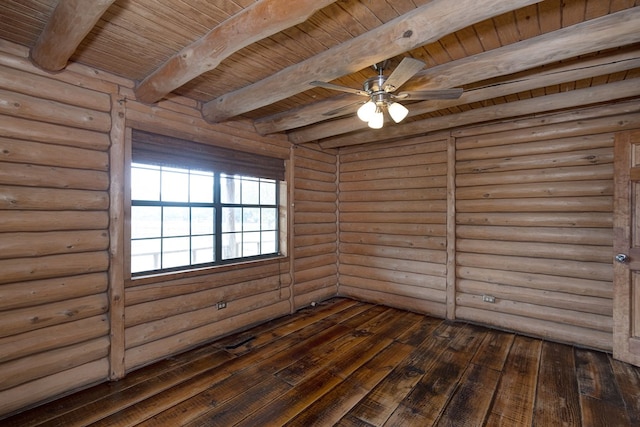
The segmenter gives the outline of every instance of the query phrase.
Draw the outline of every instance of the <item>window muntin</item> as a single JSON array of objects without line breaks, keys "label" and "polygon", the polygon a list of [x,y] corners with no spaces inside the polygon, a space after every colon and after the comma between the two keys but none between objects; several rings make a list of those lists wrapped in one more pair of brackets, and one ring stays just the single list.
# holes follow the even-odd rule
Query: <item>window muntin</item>
[{"label": "window muntin", "polygon": [[271,196],[277,194],[277,181],[268,179],[248,177],[244,176],[221,174],[221,228],[222,251],[221,260],[250,257],[277,252],[277,215],[278,209],[277,198]]},{"label": "window muntin", "polygon": [[278,180],[268,179],[138,163],[131,164],[131,272],[133,276],[160,272],[185,270],[241,260],[267,257],[278,255]]}]

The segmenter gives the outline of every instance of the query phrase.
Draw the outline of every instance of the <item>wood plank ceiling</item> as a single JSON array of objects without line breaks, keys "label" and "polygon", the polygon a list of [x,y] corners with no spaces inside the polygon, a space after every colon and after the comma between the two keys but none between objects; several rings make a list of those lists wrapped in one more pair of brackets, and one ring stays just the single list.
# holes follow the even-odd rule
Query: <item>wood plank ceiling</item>
[{"label": "wood plank ceiling", "polygon": [[[328,148],[417,135],[461,125],[573,107],[640,97],[640,0],[521,0],[508,2],[492,0],[329,0],[317,1],[247,0],[104,0],[93,2],[78,0],[3,0],[0,4],[0,38],[31,48],[32,59],[41,67],[52,70],[64,67],[65,58],[136,81],[136,95],[147,103],[176,94],[200,101],[204,117],[210,121],[250,120],[261,134],[286,132],[293,143],[316,141]],[[406,102],[411,115],[398,125],[388,121],[383,129],[371,130],[354,115],[360,96],[311,86],[310,81],[318,80],[360,89],[366,79],[377,75],[371,65],[388,58],[387,76],[405,56],[423,60],[426,66],[403,85],[402,90],[465,88],[461,99]]]}]

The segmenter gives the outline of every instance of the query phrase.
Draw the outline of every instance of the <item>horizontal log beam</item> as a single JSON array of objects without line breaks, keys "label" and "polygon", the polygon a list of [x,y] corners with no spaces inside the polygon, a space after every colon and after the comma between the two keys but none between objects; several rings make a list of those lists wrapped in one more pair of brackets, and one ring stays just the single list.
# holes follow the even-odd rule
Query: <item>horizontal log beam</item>
[{"label": "horizontal log beam", "polygon": [[[514,302],[507,299],[498,298],[495,305],[491,305],[490,310],[503,315],[515,315],[530,319],[537,319],[543,321],[551,321],[555,324],[586,328],[596,331],[598,330],[611,333],[612,329],[612,318],[597,314],[581,312],[578,317],[576,312],[572,310],[555,308],[542,305],[519,302]],[[473,307],[478,309],[487,310],[487,305],[482,300],[482,296],[459,293],[457,299],[459,307]],[[527,323],[522,320],[521,323]]]},{"label": "horizontal log beam", "polygon": [[547,274],[509,271],[479,267],[459,266],[456,269],[457,277],[462,280],[466,279],[476,281],[480,281],[490,284],[506,285],[526,289],[559,292],[587,297],[605,298],[611,300],[612,296],[611,288],[601,281],[586,279],[574,278],[563,276],[554,276]]},{"label": "horizontal log beam", "polygon": [[109,224],[108,214],[104,211],[45,211],[34,211],[26,210],[20,211],[2,210],[0,213],[0,232],[30,232],[41,231],[107,229]]},{"label": "horizontal log beam", "polygon": [[[0,347],[4,349],[0,356],[0,362],[4,362],[15,359],[52,350],[106,335],[109,333],[108,324],[106,320],[106,315],[100,315],[77,320],[73,322],[63,323],[48,327],[36,329],[32,331],[16,335],[12,335],[4,338],[0,338]],[[106,292],[106,275],[105,273],[104,286]],[[50,338],[55,336],[55,341]],[[34,304],[40,304],[37,300]]]},{"label": "horizontal log beam", "polygon": [[31,232],[3,233],[0,234],[0,259],[13,259],[25,257],[35,257],[47,255],[63,254],[104,250],[108,249],[109,241],[106,230],[91,230],[81,231],[61,231],[43,232],[35,233]]},{"label": "horizontal log beam", "polygon": [[311,88],[309,83],[314,80],[330,81],[347,74],[355,72],[381,61],[434,41],[457,30],[508,11],[514,10],[538,2],[538,0],[520,0],[507,2],[494,0],[463,0],[456,2],[455,7],[447,0],[433,0],[425,5],[417,8],[371,31],[281,71],[261,81],[222,96],[203,105],[203,115],[207,121],[220,122],[241,114],[281,100]]},{"label": "horizontal log beam", "polygon": [[457,238],[456,243],[456,250],[460,253],[464,253],[485,254],[489,256],[496,255],[504,255],[526,257],[531,257],[539,259],[564,260],[570,260],[578,262],[597,262],[605,264],[610,263],[612,246],[610,245],[606,246],[537,242],[515,242],[507,240],[478,240]]},{"label": "horizontal log beam", "polygon": [[4,337],[30,331],[41,328],[69,322],[77,319],[81,319],[103,314],[108,310],[107,298],[106,294],[101,293],[58,302],[49,303],[37,308],[37,316],[34,316],[34,308],[30,307],[11,310],[4,312],[0,320],[0,336]]},{"label": "horizontal log beam", "polygon": [[539,227],[543,226],[566,227],[583,227],[604,228],[611,229],[612,225],[612,221],[611,214],[606,212],[527,212],[526,216],[513,215],[512,213],[498,212],[473,212],[467,213],[461,212],[456,215],[457,224],[497,226]]},{"label": "horizontal log beam", "polygon": [[29,186],[34,187],[48,187],[91,190],[107,190],[109,187],[109,174],[106,172],[76,169],[57,168],[46,166],[38,166],[29,164],[7,163],[0,163],[0,184]]},{"label": "horizontal log beam", "polygon": [[[584,54],[632,43],[638,40],[638,34],[632,21],[627,21],[626,11],[609,15],[499,48],[467,58],[440,65],[421,71],[403,86],[403,90],[441,89],[463,85],[521,71]],[[255,121],[256,129],[261,133],[272,133],[304,126],[326,119],[322,114],[341,107],[349,102],[356,102],[358,97],[340,95]],[[360,121],[352,117],[351,129],[340,129],[348,123],[331,121],[335,135],[367,127]],[[433,107],[439,105],[447,106],[458,105],[464,100],[457,101],[425,102],[412,105],[411,114],[420,105]],[[584,33],[594,32],[598,35],[585,44]],[[315,139],[322,139],[323,127],[314,126],[313,128],[320,136]],[[556,71],[565,71],[572,64],[567,64]],[[592,60],[585,60],[585,66],[592,66]],[[562,48],[550,50],[551,46],[562,46]],[[625,24],[618,27],[619,20]],[[478,66],[479,62],[488,66]],[[498,92],[495,96],[501,96]]]},{"label": "horizontal log beam", "polygon": [[537,213],[546,212],[580,213],[605,212],[611,212],[613,205],[613,198],[610,196],[590,196],[588,197],[539,198],[532,198],[522,199],[518,198],[487,200],[464,200],[458,201],[456,207],[458,212],[463,213],[508,213],[533,212]]},{"label": "horizontal log beam", "polygon": [[498,255],[491,255],[467,253],[457,253],[458,268],[474,267],[499,270],[506,273],[515,272],[559,276],[568,278],[585,279],[596,281],[601,281],[607,283],[611,283],[613,275],[611,263],[581,262],[583,261],[560,260],[526,257]]},{"label": "horizontal log beam", "polygon": [[[75,85],[47,76],[41,75],[23,70],[7,66],[0,65],[0,87],[9,91],[51,100],[66,104],[85,108],[89,110],[108,112],[111,107],[109,95],[86,87],[83,81],[78,81]],[[4,54],[0,53],[0,64]],[[29,63],[28,67],[33,68]]]},{"label": "horizontal log beam", "polygon": [[501,329],[511,329],[515,324],[519,325],[521,331],[525,333],[543,337],[560,342],[574,343],[579,345],[602,349],[606,351],[611,351],[612,347],[612,333],[608,332],[598,331],[591,329],[544,320],[536,319],[531,317],[504,313],[499,313],[494,311],[462,306],[458,306],[456,310],[456,318],[460,320],[468,320],[494,326]]},{"label": "horizontal log beam", "polygon": [[77,367],[103,358],[107,355],[109,347],[109,341],[107,337],[102,337],[91,340],[75,344],[61,348],[19,359],[3,364],[3,368],[0,372],[0,389],[7,390],[33,380],[51,375],[61,371]]},{"label": "horizontal log beam", "polygon": [[[456,147],[458,151],[464,152],[471,148],[476,148],[553,140],[582,136],[591,137],[600,134],[617,132],[622,129],[629,129],[637,127],[640,105],[636,100],[632,100],[583,108],[564,112],[546,113],[530,117],[526,117],[515,120],[508,120],[451,131],[452,136],[456,138]],[[579,122],[579,125],[571,125],[570,122]],[[523,132],[523,129],[531,129],[531,132]],[[612,120],[612,116],[616,116],[617,121]]]},{"label": "horizontal log beam", "polygon": [[42,99],[35,96],[23,95],[10,90],[4,90],[0,89],[0,114],[4,114],[9,116],[13,116],[24,119],[29,119],[93,131],[108,132],[111,127],[111,118],[108,112],[100,112],[70,105],[55,101]]},{"label": "horizontal log beam", "polygon": [[318,10],[337,0],[299,0],[293,3],[288,0],[260,0],[218,25],[201,38],[180,51],[143,80],[135,90],[135,94],[138,100],[148,103],[156,102],[173,90],[202,74],[216,68],[223,60],[239,50],[253,43],[305,21]]},{"label": "horizontal log beam", "polygon": [[600,195],[613,195],[613,183],[611,179],[605,180],[572,181],[568,182],[542,183],[537,182],[529,183],[520,183],[500,185],[487,185],[462,188],[457,188],[457,200],[483,200],[492,199],[546,197],[562,197]]},{"label": "horizontal log beam", "polygon": [[76,367],[59,372],[55,374],[37,379],[26,383],[14,388],[6,390],[0,392],[0,413],[7,414],[11,412],[20,410],[36,402],[44,401],[53,397],[68,393],[70,390],[79,389],[105,380],[108,374],[109,364],[107,358],[102,359]]},{"label": "horizontal log beam", "polygon": [[464,239],[492,240],[557,243],[587,245],[611,246],[613,239],[613,234],[611,230],[603,228],[572,228],[550,227],[532,227],[494,226],[489,227],[474,225],[458,225],[456,231],[459,238]]},{"label": "horizontal log beam", "polygon": [[457,289],[462,293],[467,293],[479,295],[486,294],[496,295],[499,298],[509,299],[509,300],[560,308],[565,308],[570,307],[572,310],[610,316],[612,309],[612,302],[611,298],[596,297],[578,294],[569,293],[561,291],[543,290],[527,287],[487,283],[482,281],[470,280],[463,279],[459,281]]},{"label": "horizontal log beam", "polygon": [[270,301],[251,311],[227,317],[218,321],[211,321],[201,326],[195,327],[187,326],[183,332],[128,349],[125,354],[126,370],[128,371],[132,369],[166,357],[167,354],[175,354],[197,345],[237,330],[242,325],[256,324],[288,314],[290,310],[289,301],[283,300],[274,303]]},{"label": "horizontal log beam", "polygon": [[5,284],[2,285],[2,298],[0,298],[0,310],[5,310],[35,306],[48,303],[69,300],[93,294],[103,293],[107,291],[108,282],[106,273],[102,272],[83,275]]},{"label": "horizontal log beam", "polygon": [[[398,275],[397,272],[388,270],[383,268],[375,268],[353,265],[340,265],[341,280],[343,276],[350,276],[360,278],[368,278],[398,284],[413,286],[424,287],[441,291],[446,291],[446,281],[444,277],[428,276],[428,282],[425,280],[427,276],[420,274],[405,272],[401,275]],[[341,286],[345,283],[341,281]]]},{"label": "horizontal log beam", "polygon": [[433,132],[476,123],[545,112],[550,109],[557,110],[578,107],[603,102],[608,102],[640,95],[640,77],[609,84],[545,96],[472,110],[461,113],[411,122],[401,126],[392,126],[381,129],[375,132],[365,132],[332,138],[328,138],[321,143],[322,148],[334,148],[371,142],[412,136],[427,132]]},{"label": "horizontal log beam", "polygon": [[106,251],[98,251],[100,252],[76,253],[72,254],[52,255],[35,258],[15,258],[7,260],[0,260],[0,270],[4,273],[0,277],[0,284],[55,278],[107,271],[109,264],[108,255]]},{"label": "horizontal log beam", "polygon": [[0,137],[4,137],[42,142],[102,151],[108,151],[110,144],[109,136],[105,133],[87,130],[85,129],[71,128],[67,126],[26,119],[4,115],[0,115]]},{"label": "horizontal log beam", "polygon": [[603,164],[611,164],[613,161],[613,153],[610,147],[577,151],[579,150],[563,153],[533,154],[530,155],[509,157],[501,159],[495,158],[491,158],[479,160],[459,161],[456,167],[456,173],[482,174],[488,172],[516,171],[530,169],[539,169],[555,167],[581,166]]},{"label": "horizontal log beam", "polygon": [[107,191],[74,190],[72,189],[56,189],[0,185],[0,209],[15,210],[80,210],[84,211],[105,210],[109,208],[109,199]]},{"label": "horizontal log beam", "polygon": [[79,45],[103,14],[115,0],[96,0],[92,1],[80,0],[60,0],[31,52],[31,57],[35,65],[49,71],[58,71],[64,68]]},{"label": "horizontal log beam", "polygon": [[[601,134],[569,137],[563,138],[551,139],[544,141],[534,141],[518,143],[510,143],[510,141],[503,141],[503,144],[473,148],[461,149],[457,143],[456,161],[484,160],[490,158],[498,158],[512,156],[525,156],[530,155],[566,152],[576,150],[583,150],[591,148],[610,148],[614,140],[614,134]],[[570,126],[568,123],[564,126]]]},{"label": "horizontal log beam", "polygon": [[503,184],[518,184],[554,182],[580,181],[592,179],[601,180],[612,180],[613,172],[613,166],[610,162],[604,164],[596,165],[590,164],[582,166],[551,166],[544,168],[537,169],[515,170],[496,172],[485,172],[481,174],[474,173],[460,174],[456,174],[456,183],[459,189],[470,186],[475,186]]},{"label": "horizontal log beam", "polygon": [[[458,100],[434,100],[418,102],[410,105],[409,117],[420,115],[439,110],[511,95],[536,89],[628,70],[640,67],[640,52],[637,48],[623,52],[615,52],[604,56],[583,60],[576,60],[568,64],[562,63],[557,66],[544,68],[540,73],[522,76],[515,76],[511,79],[494,85],[468,90]],[[288,135],[289,140],[294,143],[302,143],[360,130],[367,129],[367,124],[353,116],[327,122],[323,122],[303,129],[291,131]],[[445,74],[457,66],[455,62],[432,68],[432,75]],[[499,77],[492,74],[497,70],[486,66],[487,74],[486,78]],[[456,86],[472,82],[466,76],[460,76],[467,80],[454,83]],[[540,50],[544,51],[545,39],[540,41]],[[491,51],[484,54],[488,57],[493,55],[495,51]],[[464,61],[464,67],[468,67],[467,61]],[[514,61],[518,62],[519,58],[513,57]],[[545,63],[541,58],[541,66]],[[573,57],[573,51],[568,51]]]}]

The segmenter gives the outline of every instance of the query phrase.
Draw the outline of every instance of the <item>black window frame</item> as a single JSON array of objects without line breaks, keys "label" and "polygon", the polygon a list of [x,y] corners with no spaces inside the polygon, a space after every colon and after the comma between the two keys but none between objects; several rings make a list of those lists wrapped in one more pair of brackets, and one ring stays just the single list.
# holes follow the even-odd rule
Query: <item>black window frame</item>
[{"label": "black window frame", "polygon": [[[213,236],[215,258],[212,262],[193,263],[191,239],[194,235],[190,225],[189,234],[180,237],[189,237],[189,264],[174,267],[162,268],[162,260],[159,269],[132,272],[133,250],[129,251],[129,271],[131,279],[166,273],[195,271],[217,266],[281,257],[281,186],[284,181],[284,160],[271,158],[259,155],[214,147],[204,144],[134,130],[132,134],[132,154],[129,166],[129,176],[133,179],[132,169],[138,165],[146,165],[164,169],[213,173],[213,202],[177,202],[157,200],[135,200],[130,192],[129,203],[131,215],[135,206],[158,206],[163,212],[165,207],[189,207],[189,220],[191,225],[191,208],[206,207],[214,210]],[[223,223],[222,212],[227,208],[271,209],[275,215],[274,228],[263,229],[262,216],[258,222],[259,230],[247,230],[246,233],[258,232],[262,243],[262,232],[272,232],[275,240],[269,242],[275,246],[273,252],[254,255],[223,258],[223,234]],[[256,180],[260,183],[264,182],[274,186],[275,196],[275,203],[238,203],[222,203],[221,176],[244,180]],[[129,245],[138,240],[157,238],[164,244],[167,236],[162,236],[164,227],[160,226],[160,236],[133,239],[132,229],[129,235]],[[176,143],[168,148],[167,141]],[[245,230],[235,232],[242,236]],[[249,171],[257,170],[255,175]],[[163,256],[161,247],[159,257]],[[230,154],[233,158],[228,162]],[[217,169],[222,165],[223,170]]]}]

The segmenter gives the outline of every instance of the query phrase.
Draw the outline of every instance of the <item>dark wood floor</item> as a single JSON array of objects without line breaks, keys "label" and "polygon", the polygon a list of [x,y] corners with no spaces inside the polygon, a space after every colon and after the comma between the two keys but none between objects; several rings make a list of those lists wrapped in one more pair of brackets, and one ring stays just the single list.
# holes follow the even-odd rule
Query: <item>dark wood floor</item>
[{"label": "dark wood floor", "polygon": [[279,319],[134,372],[119,382],[100,385],[2,421],[0,425],[111,426],[312,426],[427,426],[436,425],[457,426],[488,425],[525,426],[640,426],[640,369],[614,360],[606,354],[460,323],[452,323],[399,310],[342,299],[334,299],[291,316]]}]

